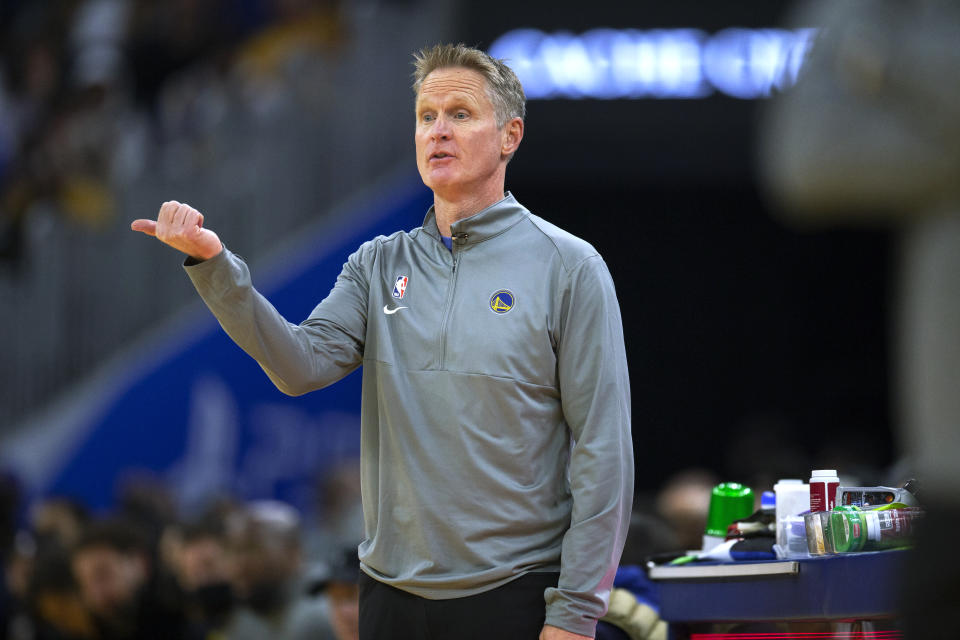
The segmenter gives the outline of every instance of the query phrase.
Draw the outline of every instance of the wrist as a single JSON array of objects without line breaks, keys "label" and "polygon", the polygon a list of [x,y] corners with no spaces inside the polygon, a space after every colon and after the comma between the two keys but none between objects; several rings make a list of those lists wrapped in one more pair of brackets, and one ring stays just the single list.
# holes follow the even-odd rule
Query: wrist
[{"label": "wrist", "polygon": [[196,254],[189,254],[188,259],[196,263],[207,261],[216,257],[223,253],[224,248],[221,242],[219,243],[215,250],[213,249]]}]

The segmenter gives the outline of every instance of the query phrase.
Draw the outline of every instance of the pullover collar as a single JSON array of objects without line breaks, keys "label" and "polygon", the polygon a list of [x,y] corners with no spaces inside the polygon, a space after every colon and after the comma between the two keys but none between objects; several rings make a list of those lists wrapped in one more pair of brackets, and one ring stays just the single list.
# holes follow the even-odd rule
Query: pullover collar
[{"label": "pullover collar", "polygon": [[[505,197],[501,200],[473,215],[455,222],[450,226],[454,245],[462,247],[478,243],[500,234],[516,224],[529,215],[525,207],[519,204],[510,192],[506,192]],[[432,205],[426,215],[422,227],[425,233],[440,242],[440,235],[436,222],[435,211]]]}]

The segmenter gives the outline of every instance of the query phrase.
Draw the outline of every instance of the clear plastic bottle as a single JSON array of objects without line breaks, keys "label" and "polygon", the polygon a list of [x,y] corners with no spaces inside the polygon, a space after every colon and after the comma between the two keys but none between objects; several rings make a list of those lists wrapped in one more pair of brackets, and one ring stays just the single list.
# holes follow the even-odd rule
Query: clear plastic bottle
[{"label": "clear plastic bottle", "polygon": [[800,479],[780,479],[774,487],[775,499],[776,531],[776,542],[775,551],[779,557],[802,557],[806,555],[807,551],[805,538],[801,535],[803,527],[803,518],[797,514],[807,511],[810,499],[809,486]]}]

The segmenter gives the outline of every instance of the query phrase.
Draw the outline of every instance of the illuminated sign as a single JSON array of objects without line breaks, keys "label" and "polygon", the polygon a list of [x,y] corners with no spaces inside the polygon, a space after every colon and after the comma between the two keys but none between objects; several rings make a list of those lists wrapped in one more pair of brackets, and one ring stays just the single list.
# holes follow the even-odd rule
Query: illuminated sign
[{"label": "illuminated sign", "polygon": [[795,30],[730,28],[711,35],[696,29],[630,30],[596,29],[577,35],[567,32],[546,33],[535,29],[518,29],[506,33],[491,45],[489,52],[493,57],[505,59],[521,80],[529,99],[564,98],[702,98],[717,92],[744,100],[767,97],[794,84],[816,33],[815,29]]}]

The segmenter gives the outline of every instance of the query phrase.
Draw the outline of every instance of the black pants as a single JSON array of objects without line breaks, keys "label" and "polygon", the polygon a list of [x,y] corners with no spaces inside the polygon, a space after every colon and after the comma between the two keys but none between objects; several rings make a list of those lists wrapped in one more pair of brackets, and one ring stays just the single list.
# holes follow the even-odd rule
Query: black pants
[{"label": "black pants", "polygon": [[544,589],[558,585],[559,573],[529,573],[493,590],[473,596],[441,600],[432,600],[419,597],[379,582],[360,572],[360,640],[537,640],[545,619]]}]

